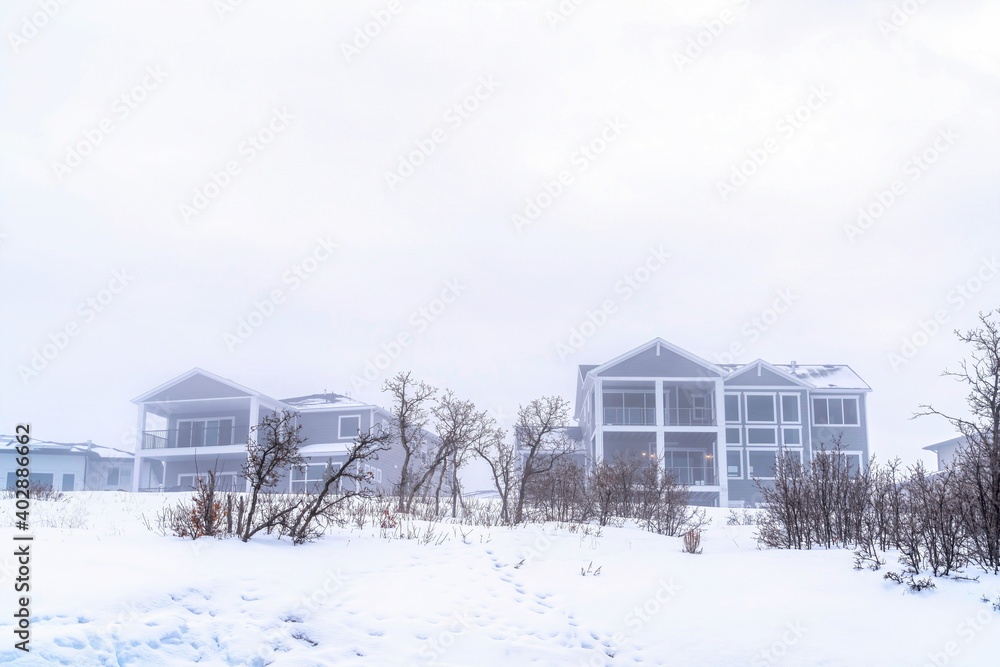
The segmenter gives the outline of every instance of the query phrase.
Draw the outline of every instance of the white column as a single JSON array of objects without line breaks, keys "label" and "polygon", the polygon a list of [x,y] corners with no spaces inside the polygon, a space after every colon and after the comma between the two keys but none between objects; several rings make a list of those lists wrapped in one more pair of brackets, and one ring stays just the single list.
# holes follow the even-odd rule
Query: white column
[{"label": "white column", "polygon": [[[250,399],[249,420],[248,424],[250,429],[259,424],[260,418],[260,406],[258,397],[252,395]],[[250,481],[246,479],[246,492],[250,492]],[[249,436],[249,430],[248,432],[248,438]]]},{"label": "white column", "polygon": [[721,507],[728,507],[728,474],[726,464],[725,416],[724,382],[722,378],[717,378],[715,382],[715,398],[714,413],[717,427],[716,452],[716,467],[718,483],[720,487],[719,502]]},{"label": "white column", "polygon": [[656,439],[655,445],[656,449],[657,465],[663,466],[665,441],[663,427],[665,422],[664,417],[666,406],[663,399],[663,380],[656,380],[655,385],[656,427],[655,435]]},{"label": "white column", "polygon": [[595,465],[604,459],[603,436],[603,389],[601,380],[595,380],[594,387],[595,399]]},{"label": "white column", "polygon": [[138,411],[137,432],[135,446],[135,452],[133,476],[133,492],[138,492],[140,483],[140,477],[142,465],[142,460],[141,456],[142,448],[145,439],[144,435],[146,423],[146,408],[145,404],[140,404]]}]

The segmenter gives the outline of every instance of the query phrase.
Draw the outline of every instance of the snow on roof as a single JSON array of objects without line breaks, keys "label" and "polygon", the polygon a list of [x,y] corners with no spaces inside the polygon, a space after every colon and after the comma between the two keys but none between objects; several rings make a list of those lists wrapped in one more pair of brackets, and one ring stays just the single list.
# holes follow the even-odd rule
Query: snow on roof
[{"label": "snow on roof", "polygon": [[870,391],[870,387],[847,365],[796,365],[794,369],[791,365],[776,364],[775,366],[801,379],[811,382],[818,389],[832,388],[837,389],[852,389]]},{"label": "snow on roof", "polygon": [[347,454],[350,443],[318,443],[314,444],[307,444],[299,447],[299,453],[306,456],[318,456]]},{"label": "snow on roof", "polygon": [[[796,364],[793,371],[792,364],[772,364],[775,368],[811,383],[818,389],[846,389],[866,391],[871,391],[870,387],[847,365],[810,365]],[[728,371],[730,375],[746,367],[746,364],[720,364],[720,366]]]},{"label": "snow on roof", "polygon": [[[30,444],[31,449],[36,452],[40,450],[44,453],[64,453],[90,455],[95,455],[101,458],[134,458],[133,452],[110,447],[101,446],[88,441],[84,443],[62,443],[31,439]],[[13,451],[18,444],[14,435],[0,435],[0,451]]]},{"label": "snow on roof", "polygon": [[923,447],[924,450],[928,450],[936,452],[940,449],[955,446],[962,446],[965,442],[964,436],[959,436],[944,441]]},{"label": "snow on roof", "polygon": [[315,394],[291,398],[281,399],[281,402],[286,404],[300,411],[319,410],[323,410],[335,408],[356,408],[360,407],[365,408],[375,407],[348,397],[334,393],[326,393],[324,394]]}]

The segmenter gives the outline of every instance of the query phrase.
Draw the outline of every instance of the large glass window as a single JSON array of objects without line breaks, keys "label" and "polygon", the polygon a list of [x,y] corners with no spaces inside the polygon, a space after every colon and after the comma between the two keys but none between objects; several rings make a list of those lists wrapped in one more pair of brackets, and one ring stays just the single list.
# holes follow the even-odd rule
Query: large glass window
[{"label": "large glass window", "polygon": [[726,444],[741,444],[741,428],[726,428],[725,432],[726,438]]},{"label": "large glass window", "polygon": [[603,397],[604,419],[604,425],[655,425],[655,393],[642,391],[625,391],[623,392],[604,392]]},{"label": "large glass window", "polygon": [[[289,488],[292,493],[303,493],[310,490],[316,490],[325,480],[325,475],[327,466],[323,464],[309,465],[302,468],[293,468],[291,472],[290,484]],[[335,465],[334,470],[339,469],[339,465]]]},{"label": "large glass window", "polygon": [[787,446],[801,446],[802,443],[801,438],[801,429],[797,428],[783,428],[783,444]]},{"label": "large glass window", "polygon": [[726,454],[727,456],[727,473],[729,478],[743,478],[742,450],[736,449],[729,449]]},{"label": "large glass window", "polygon": [[748,472],[751,477],[762,478],[773,478],[776,460],[777,450],[748,450]]},{"label": "large glass window", "polygon": [[781,401],[782,411],[781,416],[783,423],[797,423],[800,421],[799,408],[799,397],[796,395],[781,395]]},{"label": "large glass window", "polygon": [[231,417],[221,419],[185,420],[178,421],[177,440],[177,447],[221,446],[233,444],[233,431],[234,421]]},{"label": "large glass window", "polygon": [[777,445],[776,433],[777,429],[773,428],[747,428],[747,443],[752,445],[755,444]]},{"label": "large glass window", "polygon": [[725,402],[725,420],[728,422],[741,422],[740,409],[740,398],[738,394],[726,394],[724,398]]},{"label": "large glass window", "polygon": [[776,421],[775,416],[775,404],[774,395],[747,394],[746,398],[747,412],[747,422],[754,422],[773,423]]},{"label": "large glass window", "polygon": [[857,399],[853,397],[846,398],[813,398],[813,420],[815,425],[859,425]]}]

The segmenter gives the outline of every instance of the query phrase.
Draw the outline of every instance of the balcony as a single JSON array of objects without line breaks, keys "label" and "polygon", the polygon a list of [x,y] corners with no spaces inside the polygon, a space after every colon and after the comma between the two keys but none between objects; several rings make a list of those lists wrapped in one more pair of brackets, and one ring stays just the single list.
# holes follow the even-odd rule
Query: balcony
[{"label": "balcony", "polygon": [[655,425],[655,408],[633,407],[604,407],[604,425],[633,425],[646,426]]},{"label": "balcony", "polygon": [[216,427],[204,427],[185,428],[166,430],[144,431],[140,449],[145,450],[183,448],[227,446],[244,444],[249,434],[247,427],[234,427],[230,426]]},{"label": "balcony", "polygon": [[674,480],[679,484],[687,486],[700,486],[709,485],[713,486],[717,484],[715,471],[714,467],[708,466],[684,466],[678,467],[667,467],[666,471],[673,476]]},{"label": "balcony", "polygon": [[671,426],[689,426],[696,425],[711,426],[716,425],[715,416],[715,412],[713,407],[701,407],[667,408],[664,411],[664,425]]}]

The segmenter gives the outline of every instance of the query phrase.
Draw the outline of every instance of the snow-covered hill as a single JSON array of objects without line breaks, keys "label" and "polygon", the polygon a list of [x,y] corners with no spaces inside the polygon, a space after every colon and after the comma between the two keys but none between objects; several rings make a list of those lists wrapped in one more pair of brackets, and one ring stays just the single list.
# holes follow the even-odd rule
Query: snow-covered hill
[{"label": "snow-covered hill", "polygon": [[[30,655],[14,650],[10,614],[0,619],[0,661],[24,665],[462,665],[993,665],[1000,650],[1000,616],[981,596],[1000,597],[1000,577],[982,577],[979,583],[937,580],[937,589],[916,594],[882,580],[882,572],[854,571],[849,551],[758,551],[751,526],[725,526],[725,511],[715,510],[699,556],[681,553],[681,539],[657,536],[634,528],[589,529],[553,524],[516,529],[468,527],[414,525],[423,539],[384,539],[377,528],[335,530],[322,541],[299,547],[266,536],[251,541],[163,538],[148,531],[141,520],[176,495],[75,494],[65,503],[34,503],[33,516],[36,528],[31,572],[33,627]],[[12,609],[15,562],[6,545],[0,563],[4,609]],[[2,539],[10,546],[11,501],[3,501]]]}]

